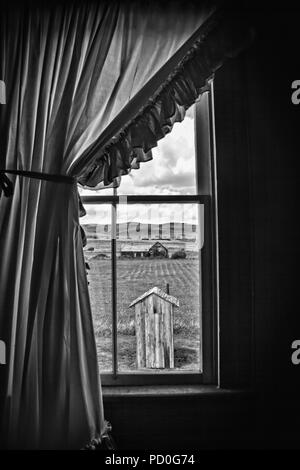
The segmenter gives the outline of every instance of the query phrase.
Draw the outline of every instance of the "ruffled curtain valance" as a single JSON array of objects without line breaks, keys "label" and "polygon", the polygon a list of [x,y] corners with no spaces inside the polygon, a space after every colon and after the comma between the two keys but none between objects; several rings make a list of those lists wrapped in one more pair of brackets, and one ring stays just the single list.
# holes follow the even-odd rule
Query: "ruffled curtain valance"
[{"label": "ruffled curtain valance", "polygon": [[[91,147],[87,149],[73,167],[70,173],[77,176],[78,180],[83,186],[100,188],[109,185],[118,186],[121,176],[129,173],[131,169],[139,168],[140,162],[145,162],[152,159],[151,149],[156,146],[158,141],[171,131],[175,123],[183,120],[187,109],[193,104],[207,87],[208,80],[212,78],[217,69],[229,58],[233,57],[250,42],[253,36],[253,31],[248,27],[246,22],[241,22],[229,17],[227,10],[219,10],[206,21],[171,59],[125,108],[116,119]],[[126,124],[117,129],[121,122]],[[136,112],[137,105],[141,108]]]}]

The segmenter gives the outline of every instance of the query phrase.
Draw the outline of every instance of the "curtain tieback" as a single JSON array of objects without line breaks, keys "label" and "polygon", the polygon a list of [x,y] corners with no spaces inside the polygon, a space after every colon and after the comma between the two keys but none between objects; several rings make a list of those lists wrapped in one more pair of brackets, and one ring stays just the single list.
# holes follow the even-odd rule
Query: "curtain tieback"
[{"label": "curtain tieback", "polygon": [[0,197],[3,192],[6,197],[9,197],[13,195],[13,184],[8,177],[7,174],[11,174],[21,176],[42,180],[50,181],[54,182],[61,183],[73,184],[76,180],[76,178],[64,175],[51,174],[47,173],[27,171],[21,170],[0,170]]}]

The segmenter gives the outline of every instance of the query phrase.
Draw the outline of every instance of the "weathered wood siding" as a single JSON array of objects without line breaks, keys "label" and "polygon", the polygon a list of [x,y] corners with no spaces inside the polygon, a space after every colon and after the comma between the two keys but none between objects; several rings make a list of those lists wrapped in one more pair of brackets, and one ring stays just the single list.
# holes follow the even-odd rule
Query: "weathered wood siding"
[{"label": "weathered wood siding", "polygon": [[173,330],[173,305],[169,302],[161,298],[154,294],[152,294],[136,304],[135,305],[136,335],[137,361],[137,368],[174,368],[174,353]]}]

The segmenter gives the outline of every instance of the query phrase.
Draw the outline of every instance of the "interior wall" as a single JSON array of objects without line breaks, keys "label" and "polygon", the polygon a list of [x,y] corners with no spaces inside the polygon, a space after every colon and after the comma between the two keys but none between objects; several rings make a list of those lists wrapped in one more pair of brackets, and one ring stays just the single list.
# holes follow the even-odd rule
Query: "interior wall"
[{"label": "interior wall", "polygon": [[255,417],[253,431],[257,445],[293,445],[299,437],[294,418],[299,412],[299,372],[291,362],[291,344],[299,335],[299,322],[295,299],[297,288],[296,256],[299,252],[297,242],[297,203],[296,176],[299,112],[291,102],[291,82],[297,78],[300,60],[290,54],[296,42],[296,20],[287,9],[267,12],[252,12],[256,25],[256,38],[252,46],[236,59],[229,62],[216,74],[215,87],[220,259],[220,331],[221,385],[226,386],[246,386],[248,375],[252,389],[256,391],[254,402]]},{"label": "interior wall", "polygon": [[298,209],[298,193],[297,189],[298,175],[300,107],[291,103],[291,84],[295,79],[299,79],[300,58],[296,51],[299,12],[277,7],[276,11],[268,9],[257,24],[257,41],[242,60],[244,70],[247,101],[248,141],[251,184],[251,211],[253,223],[253,279],[254,283],[253,314],[254,337],[253,348],[255,362],[254,385],[260,394],[256,404],[258,412],[258,423],[270,430],[270,436],[277,435],[280,442],[292,443],[299,449],[300,433],[296,423],[300,413],[300,402],[298,396],[300,388],[300,369],[291,362],[291,345],[294,340],[300,338],[300,325],[297,298],[298,281],[297,268],[299,252]]},{"label": "interior wall", "polygon": [[255,331],[255,380],[257,385],[265,384],[280,390],[281,386],[293,388],[296,379],[300,374],[291,363],[291,342],[300,335],[298,315],[295,303],[295,294],[297,290],[296,257],[299,252],[297,230],[297,166],[299,142],[300,107],[294,106],[291,101],[291,83],[299,77],[300,59],[296,50],[298,25],[297,13],[282,8],[275,11],[268,11],[261,19],[257,26],[257,39],[252,48],[241,58],[244,77],[244,85],[246,96],[248,145],[251,186],[251,210],[253,222],[253,235],[254,255],[253,259]]},{"label": "interior wall", "polygon": [[248,447],[251,440],[249,421],[250,411],[252,404],[250,396],[246,394],[217,393],[205,394],[201,395],[175,397],[161,396],[157,395],[153,397],[138,397],[123,396],[118,398],[104,397],[105,413],[106,417],[111,423],[113,427],[113,436],[119,450],[171,450],[175,451],[184,450],[223,448],[241,448]]}]

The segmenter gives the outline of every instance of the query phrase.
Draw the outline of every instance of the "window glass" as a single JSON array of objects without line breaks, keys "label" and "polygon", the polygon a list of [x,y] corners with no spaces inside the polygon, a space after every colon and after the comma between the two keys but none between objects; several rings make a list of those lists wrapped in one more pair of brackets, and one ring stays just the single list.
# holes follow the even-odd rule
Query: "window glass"
[{"label": "window glass", "polygon": [[101,372],[112,372],[112,301],[111,303],[112,291],[111,260],[111,238],[110,234],[111,224],[111,205],[107,204],[99,205],[85,205],[87,215],[81,219],[81,223],[87,238],[87,244],[84,248],[84,254],[86,263],[88,263],[87,277],[89,284],[89,292],[94,325],[99,366]]},{"label": "window glass", "polygon": [[[101,196],[114,196],[114,190],[110,188],[100,190],[78,189],[82,196],[90,195],[99,197],[98,204],[85,204],[86,216],[80,220],[87,236],[87,245],[84,249],[85,258],[89,268],[88,273],[89,289],[95,332],[100,371],[112,373],[113,369],[113,344],[112,327],[113,311],[112,294],[116,295],[118,371],[125,373],[144,373],[157,374],[167,372],[185,372],[196,373],[202,371],[202,328],[201,251],[203,245],[204,219],[204,204],[184,202],[184,196],[197,194],[195,160],[194,107],[190,107],[182,123],[176,123],[171,133],[161,140],[153,151],[153,160],[141,165],[139,170],[132,170],[130,174],[122,177],[121,183],[115,194],[121,196],[115,209],[112,204],[101,203]],[[181,196],[180,202],[162,202],[150,204],[143,201],[143,197],[148,195],[171,196]],[[116,282],[112,278],[112,247],[114,243],[116,250]],[[140,201],[134,204],[125,196],[140,195]],[[112,243],[112,235],[117,240]],[[152,294],[146,294],[153,289]]]},{"label": "window glass", "polygon": [[[116,290],[117,294],[118,369],[122,372],[146,372],[157,373],[171,369],[176,372],[185,371],[200,371],[202,367],[201,348],[201,288],[200,255],[203,242],[203,205],[187,204],[159,203],[161,204],[135,204],[119,205],[117,209],[116,222],[117,283],[112,287],[111,248],[111,236],[112,206],[108,204],[92,204],[86,205],[87,214],[82,220],[88,243],[84,249],[85,259],[88,264],[88,280],[100,371],[105,372],[112,372],[112,288]],[[162,335],[171,334],[174,347],[173,364],[168,364],[162,369],[158,363],[151,367],[147,363],[142,366],[137,356],[138,343],[140,339],[137,328],[136,307],[129,307],[132,302],[154,287],[178,299],[179,306],[172,306],[173,318],[168,330],[162,329]],[[166,301],[161,307],[159,314],[163,315],[167,313],[170,302]]]},{"label": "window glass", "polygon": [[[139,169],[132,170],[128,175],[122,176],[120,185],[117,190],[117,195],[191,195],[196,194],[195,151],[194,105],[189,108],[183,121],[175,124],[171,132],[158,142],[158,146],[152,149],[153,160],[147,162],[141,163]],[[98,190],[93,190],[80,187],[79,191],[80,195],[98,195],[100,196],[113,195],[113,189],[109,188]]]},{"label": "window glass", "polygon": [[194,105],[187,112],[183,121],[175,124],[171,132],[158,142],[158,146],[152,149],[153,160],[140,164],[140,169],[132,170],[129,175],[123,176],[117,193],[127,195],[131,194],[158,195],[178,195],[185,194],[187,195],[196,194],[195,155]]},{"label": "window glass", "polygon": [[[174,347],[174,371],[198,371],[203,367],[200,353],[201,345],[201,291],[200,256],[201,238],[200,221],[201,207],[196,204],[138,204],[118,207],[117,228],[117,278],[119,371],[145,371],[151,367],[151,373],[158,373],[170,368],[159,359],[153,364],[142,364],[137,357],[137,349],[140,335],[147,351],[152,348],[158,353],[158,345],[148,344],[146,336],[150,334],[145,323],[145,319],[148,299],[142,300],[135,306],[130,308],[130,304],[147,292],[155,287],[175,297],[179,303],[179,307],[173,306],[173,318],[171,326],[163,323],[169,313],[170,301],[160,302],[156,314],[160,317],[161,339],[163,343],[165,335],[172,335]],[[141,319],[136,318],[136,309],[141,309]],[[136,321],[144,323],[141,331]],[[157,296],[153,293],[154,303]],[[153,336],[150,342],[157,340]],[[164,364],[165,368],[158,367]]]}]

